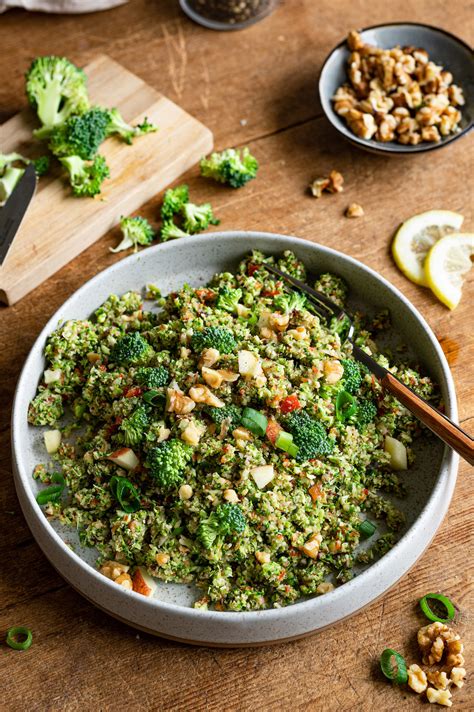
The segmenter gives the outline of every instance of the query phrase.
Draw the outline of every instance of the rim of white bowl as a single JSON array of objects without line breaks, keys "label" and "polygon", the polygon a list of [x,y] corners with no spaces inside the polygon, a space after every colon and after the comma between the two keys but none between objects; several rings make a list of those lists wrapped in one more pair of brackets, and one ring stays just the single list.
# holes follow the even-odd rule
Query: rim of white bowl
[{"label": "rim of white bowl", "polygon": [[[36,500],[30,485],[31,473],[26,472],[21,456],[20,444],[17,439],[21,420],[26,416],[21,410],[19,403],[24,384],[29,376],[29,369],[35,347],[39,342],[44,343],[45,338],[57,324],[59,312],[63,310],[69,303],[102,279],[105,272],[109,274],[122,269],[124,264],[143,259],[143,251],[124,258],[97,274],[72,294],[50,318],[36,339],[24,364],[15,391],[12,413],[12,447],[18,476],[14,480],[33,511],[45,536],[74,562],[84,573],[109,589],[116,596],[118,592],[126,603],[128,595],[134,597],[142,606],[202,621],[217,622],[225,620],[237,627],[244,621],[248,624],[279,619],[283,615],[289,618],[294,614],[338,600],[369,586],[372,579],[377,577],[380,568],[385,568],[396,559],[406,539],[422,529],[430,514],[430,503],[442,486],[444,477],[452,476],[451,485],[437,526],[423,550],[425,551],[446,513],[455,486],[457,455],[445,446],[440,466],[440,472],[427,502],[417,518],[390,551],[357,576],[326,594],[298,601],[285,607],[250,611],[221,611],[197,609],[144,596],[133,591],[124,590],[117,591],[117,585],[87,563],[65,543],[48,521]],[[365,271],[380,282],[412,312],[428,335],[442,367],[449,402],[448,416],[457,421],[457,408],[454,384],[446,358],[432,330],[419,312],[402,293],[374,270],[361,262],[337,250],[294,236],[266,232],[233,230],[221,232],[205,233],[185,239],[189,245],[209,240],[230,239],[252,244],[262,238],[274,240],[276,246],[283,243],[288,250],[289,244],[314,246],[328,255],[340,258]],[[173,251],[175,242],[171,241],[166,243],[147,248],[146,252]],[[354,612],[371,603],[375,597],[361,604]],[[388,591],[405,572],[386,587]]]}]

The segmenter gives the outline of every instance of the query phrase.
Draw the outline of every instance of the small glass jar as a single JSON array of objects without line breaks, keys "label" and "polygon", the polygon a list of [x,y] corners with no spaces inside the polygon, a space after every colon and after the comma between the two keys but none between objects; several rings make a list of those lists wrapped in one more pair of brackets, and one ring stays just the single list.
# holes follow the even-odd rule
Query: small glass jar
[{"label": "small glass jar", "polygon": [[242,29],[262,19],[276,8],[279,0],[180,0],[181,9],[194,21],[208,28],[216,30],[233,30]]}]

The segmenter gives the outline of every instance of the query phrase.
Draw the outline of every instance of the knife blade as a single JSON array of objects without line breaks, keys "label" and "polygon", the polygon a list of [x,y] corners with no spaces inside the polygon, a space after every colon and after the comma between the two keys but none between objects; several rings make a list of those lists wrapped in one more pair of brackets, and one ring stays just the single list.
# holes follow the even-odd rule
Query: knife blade
[{"label": "knife blade", "polygon": [[23,175],[5,204],[0,210],[0,267],[5,259],[30,203],[35,191],[37,181],[35,169],[33,164],[28,164]]}]

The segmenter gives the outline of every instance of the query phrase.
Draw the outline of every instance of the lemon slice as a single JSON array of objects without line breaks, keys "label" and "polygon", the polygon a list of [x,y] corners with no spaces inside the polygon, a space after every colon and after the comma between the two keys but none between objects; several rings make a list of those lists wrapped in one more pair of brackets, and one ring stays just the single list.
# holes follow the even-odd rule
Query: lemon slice
[{"label": "lemon slice", "polygon": [[437,241],[447,234],[460,230],[464,219],[462,215],[451,211],[443,210],[433,210],[416,215],[404,222],[398,230],[392,244],[392,253],[395,261],[400,270],[414,283],[424,286],[428,286],[424,268],[424,261],[429,251]]},{"label": "lemon slice", "polygon": [[455,309],[461,298],[463,282],[472,265],[471,259],[474,255],[474,233],[454,233],[442,238],[432,247],[425,261],[425,273],[429,286],[438,299],[451,309]]}]

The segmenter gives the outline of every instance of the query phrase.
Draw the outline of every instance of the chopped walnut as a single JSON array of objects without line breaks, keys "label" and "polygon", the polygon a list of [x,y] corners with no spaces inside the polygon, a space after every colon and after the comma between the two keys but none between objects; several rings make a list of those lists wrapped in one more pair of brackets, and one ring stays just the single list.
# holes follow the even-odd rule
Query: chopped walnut
[{"label": "chopped walnut", "polygon": [[105,561],[101,566],[99,570],[103,575],[110,579],[115,581],[119,576],[123,574],[128,572],[130,567],[117,561]]},{"label": "chopped walnut", "polygon": [[464,683],[465,683],[466,671],[463,667],[453,667],[450,674],[450,680],[452,684],[459,688],[463,687]]},{"label": "chopped walnut", "polygon": [[128,590],[132,590],[133,588],[133,583],[131,577],[128,573],[123,573],[115,579],[114,578],[114,582],[118,584],[124,588]]},{"label": "chopped walnut", "polygon": [[462,667],[464,664],[464,658],[462,653],[464,652],[464,646],[458,636],[451,639],[447,639],[446,643],[447,647],[446,665],[449,667]]},{"label": "chopped walnut", "polygon": [[335,589],[335,585],[330,582],[323,582],[318,585],[315,592],[322,595],[330,592]]},{"label": "chopped walnut", "polygon": [[436,689],[441,690],[447,689],[450,682],[445,671],[436,670],[427,672],[427,679]]},{"label": "chopped walnut", "polygon": [[325,378],[327,383],[332,385],[340,380],[343,376],[344,368],[340,361],[336,360],[326,360],[323,365],[323,370]]},{"label": "chopped walnut", "polygon": [[427,680],[427,676],[420,666],[416,664],[411,664],[407,670],[408,676],[408,684],[410,688],[414,690],[418,695],[425,691],[428,685]]},{"label": "chopped walnut", "polygon": [[445,650],[447,651],[446,663],[447,667],[460,666],[464,665],[464,659],[462,655],[464,649],[459,635],[454,632],[450,627],[440,622],[435,622],[419,629],[417,636],[418,643],[422,654],[423,662],[428,665],[432,665],[441,661]]},{"label": "chopped walnut", "polygon": [[221,408],[226,404],[221,400],[206,386],[200,384],[190,388],[189,393],[190,399],[196,403],[204,403],[211,406]]},{"label": "chopped walnut", "polygon": [[[462,89],[453,82],[453,74],[431,60],[424,49],[409,47],[385,49],[365,44],[358,32],[350,31],[347,40],[350,52],[347,64],[347,81],[337,89],[332,98],[335,112],[345,120],[349,128],[359,137],[367,140],[372,139],[382,142],[396,141],[405,145],[416,145],[422,141],[439,142],[441,138],[457,131],[460,117],[454,122],[452,112],[447,120],[444,116],[466,103]],[[315,188],[318,198],[327,186],[318,182]],[[400,131],[396,131],[403,119],[409,119],[414,121],[404,125]]]},{"label": "chopped walnut", "polygon": [[452,696],[449,690],[437,690],[433,688],[428,688],[426,694],[429,702],[449,707],[453,706],[450,698],[453,697]]},{"label": "chopped walnut", "polygon": [[289,322],[289,314],[272,313],[269,317],[269,327],[273,330],[279,332],[283,332],[287,329]]},{"label": "chopped walnut", "polygon": [[317,558],[322,540],[322,535],[318,533],[315,533],[300,547],[301,551],[308,556],[313,559]]},{"label": "chopped walnut", "polygon": [[364,211],[361,205],[360,205],[356,203],[352,203],[346,208],[345,215],[346,217],[351,218],[356,218],[361,217],[364,215]]},{"label": "chopped walnut", "polygon": [[329,175],[329,185],[327,189],[330,192],[334,193],[338,193],[343,191],[343,187],[344,179],[341,173],[335,170],[332,170]]},{"label": "chopped walnut", "polygon": [[210,368],[219,360],[220,354],[218,350],[214,348],[208,348],[203,350],[199,363],[199,368],[202,368],[204,366]]},{"label": "chopped walnut", "polygon": [[169,412],[173,412],[180,415],[189,413],[195,408],[195,403],[192,398],[185,396],[183,392],[176,388],[167,388],[167,406],[166,410]]},{"label": "chopped walnut", "polygon": [[310,189],[314,197],[319,198],[321,197],[323,192],[328,188],[330,182],[328,178],[316,178],[310,185]]}]

